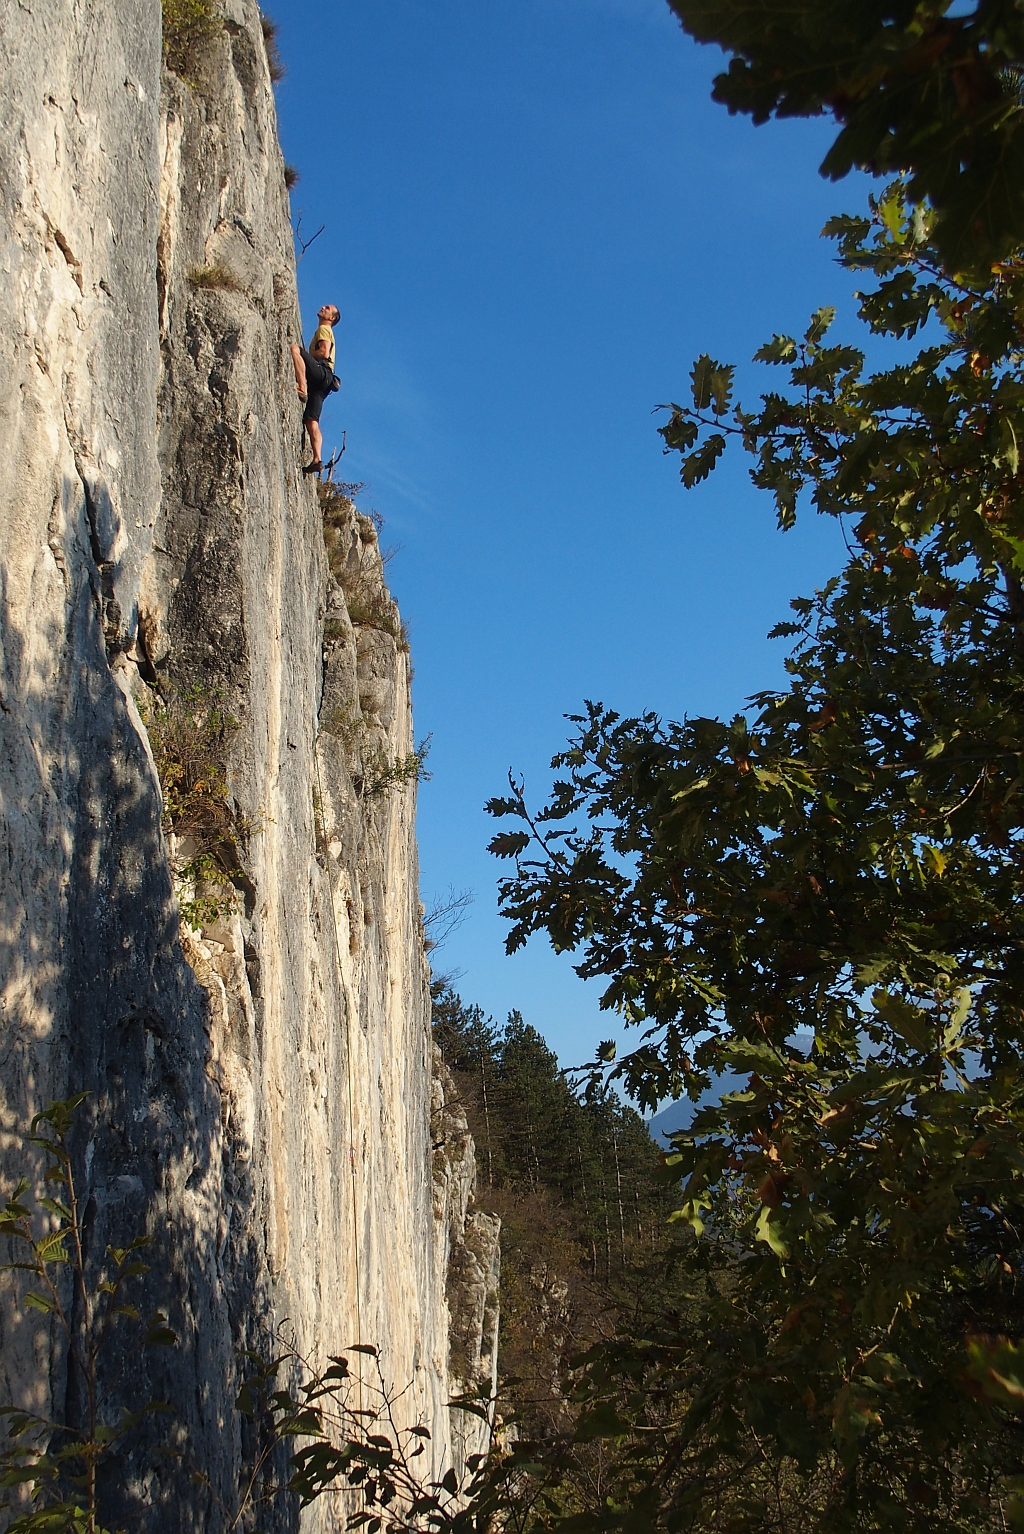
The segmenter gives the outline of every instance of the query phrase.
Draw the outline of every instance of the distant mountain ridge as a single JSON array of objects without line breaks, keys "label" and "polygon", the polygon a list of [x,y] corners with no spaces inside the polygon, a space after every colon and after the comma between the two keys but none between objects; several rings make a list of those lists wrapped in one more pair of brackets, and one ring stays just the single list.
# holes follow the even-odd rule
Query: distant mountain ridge
[{"label": "distant mountain ridge", "polygon": [[[678,1099],[669,1103],[647,1121],[648,1130],[657,1144],[669,1145],[671,1134],[689,1128],[699,1109],[714,1103],[727,1093],[743,1089],[749,1077],[725,1072],[716,1078],[706,1092],[695,1102],[687,1098]],[[808,1054],[813,1042],[810,1035],[797,1032],[789,1042]]]}]

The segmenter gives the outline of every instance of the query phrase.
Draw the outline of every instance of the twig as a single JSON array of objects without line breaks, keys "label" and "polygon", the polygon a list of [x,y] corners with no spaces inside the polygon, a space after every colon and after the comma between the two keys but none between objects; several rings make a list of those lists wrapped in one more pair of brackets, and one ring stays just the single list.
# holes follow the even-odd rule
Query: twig
[{"label": "twig", "polygon": [[297,260],[301,259],[312,244],[326,228],[326,224],[322,224],[319,228],[309,239],[304,241],[301,236],[302,213],[300,211],[295,226],[295,239],[299,249]]}]

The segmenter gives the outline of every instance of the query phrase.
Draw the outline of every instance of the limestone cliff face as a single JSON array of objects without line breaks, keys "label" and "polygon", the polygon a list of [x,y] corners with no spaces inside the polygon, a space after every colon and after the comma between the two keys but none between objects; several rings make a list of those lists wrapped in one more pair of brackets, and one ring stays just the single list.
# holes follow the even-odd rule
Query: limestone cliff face
[{"label": "limestone cliff face", "polygon": [[[259,14],[251,0],[229,0],[187,83],[161,69],[157,0],[51,0],[32,11],[8,6],[0,36],[0,188],[4,233],[0,295],[3,638],[0,709],[4,876],[0,888],[0,1086],[4,1131],[64,1092],[91,1091],[80,1147],[95,1250],[146,1228],[155,1240],[149,1299],[168,1308],[182,1341],[162,1358],[132,1363],[133,1388],[174,1402],[180,1437],[228,1506],[247,1450],[233,1411],[238,1348],[263,1345],[286,1320],[301,1351],[319,1360],[360,1340],[379,1345],[385,1379],[405,1392],[401,1411],[432,1428],[432,1472],[482,1447],[478,1419],[447,1411],[450,1395],[493,1372],[496,1342],[497,1226],[472,1208],[473,1144],[431,1049],[414,830],[415,790],[407,644],[385,585],[374,525],[337,497],[326,530],[315,490],[299,476],[299,419],[286,344],[300,334],[288,205]],[[181,848],[168,847],[146,721],[190,687],[234,717],[227,760],[235,891],[199,926],[179,923]],[[175,1530],[218,1527],[207,1492],[139,1456],[111,1516]],[[23,1320],[7,1293],[0,1304],[0,1394],[68,1389],[46,1331]]]}]

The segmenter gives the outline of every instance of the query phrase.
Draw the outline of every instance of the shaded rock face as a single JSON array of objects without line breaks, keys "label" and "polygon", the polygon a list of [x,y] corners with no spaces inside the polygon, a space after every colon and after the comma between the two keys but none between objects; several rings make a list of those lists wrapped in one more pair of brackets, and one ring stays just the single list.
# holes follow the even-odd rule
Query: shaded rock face
[{"label": "shaded rock face", "polygon": [[[476,1181],[475,1146],[453,1081],[435,1046],[432,1120],[434,1155],[435,1221],[446,1234],[447,1276],[446,1289],[450,1318],[449,1372],[454,1393],[471,1394],[484,1388],[493,1397],[497,1386],[500,1260],[500,1218],[473,1205]],[[453,1418],[453,1459],[460,1476],[466,1471],[468,1458],[486,1448],[476,1416],[460,1413]]]},{"label": "shaded rock face", "polygon": [[[169,1311],[180,1345],[130,1363],[127,1405],[155,1396],[173,1402],[184,1461],[210,1477],[210,1491],[139,1449],[109,1494],[109,1522],[178,1530],[221,1527],[214,1497],[233,1507],[249,1449],[233,1408],[240,1347],[265,1347],[285,1319],[300,1351],[319,1362],[361,1340],[379,1345],[384,1380],[404,1392],[401,1411],[432,1429],[430,1474],[484,1446],[478,1419],[447,1411],[450,1394],[494,1373],[498,1233],[491,1218],[472,1211],[473,1145],[432,1056],[414,835],[415,777],[407,650],[371,523],[337,497],[327,531],[314,489],[299,476],[299,414],[286,344],[300,334],[289,213],[259,12],[248,0],[232,0],[186,83],[160,68],[160,12],[155,0],[48,0],[46,7],[9,9],[0,38],[0,192],[4,227],[0,311],[2,639],[0,793],[0,1108],[6,1180],[25,1164],[14,1130],[53,1097],[88,1089],[76,1146],[94,1253],[146,1230],[154,1239],[144,1301]],[[175,863],[161,829],[161,794],[145,721],[188,688],[233,716],[226,763],[234,889],[198,927],[180,923]],[[41,1317],[26,1320],[9,1288],[0,1293],[0,1396],[45,1405],[51,1391],[74,1413],[77,1390]],[[306,1514],[309,1526],[340,1526],[326,1506]],[[283,1503],[264,1525],[293,1527]]]}]

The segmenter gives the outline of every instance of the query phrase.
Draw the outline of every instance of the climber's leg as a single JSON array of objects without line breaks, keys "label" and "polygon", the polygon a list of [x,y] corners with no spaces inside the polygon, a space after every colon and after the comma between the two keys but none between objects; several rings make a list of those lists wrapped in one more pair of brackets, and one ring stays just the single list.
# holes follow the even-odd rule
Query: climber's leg
[{"label": "climber's leg", "polygon": [[290,352],[292,357],[296,381],[296,388],[300,399],[305,402],[307,398],[307,387],[306,368],[302,350],[299,345],[292,343],[290,347]]},{"label": "climber's leg", "polygon": [[303,415],[303,424],[309,439],[313,454],[312,464],[305,467],[303,473],[318,472],[322,459],[322,435],[319,423],[319,419],[325,396],[316,386],[316,376],[314,372],[307,403]]}]

